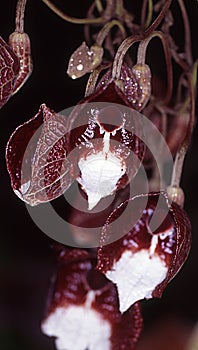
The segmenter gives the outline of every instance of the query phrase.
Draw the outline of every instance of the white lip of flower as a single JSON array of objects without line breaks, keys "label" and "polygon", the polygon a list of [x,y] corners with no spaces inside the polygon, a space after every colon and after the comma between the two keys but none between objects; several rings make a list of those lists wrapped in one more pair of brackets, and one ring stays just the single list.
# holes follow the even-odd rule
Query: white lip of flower
[{"label": "white lip of flower", "polygon": [[110,138],[112,133],[113,137],[119,129],[123,127],[123,123],[111,132],[106,131],[100,124],[97,120],[96,116],[96,120],[100,128],[100,134],[104,134],[103,139],[103,147],[102,151],[94,153],[86,157],[86,159],[81,158],[78,163],[79,168],[81,172],[81,176],[76,179],[86,193],[88,197],[88,210],[92,210],[99,202],[103,198],[114,193],[116,191],[118,182],[125,173],[126,171],[126,166],[121,159],[113,154],[110,150]]},{"label": "white lip of flower", "polygon": [[42,327],[42,331],[49,336],[55,336],[56,338],[55,342],[57,350],[83,350],[87,349],[92,350],[98,349],[109,350],[111,349],[110,342],[111,332],[112,332],[110,323],[104,319],[99,313],[91,308],[92,301],[95,297],[95,293],[91,290],[87,295],[87,299],[85,304],[81,306],[77,306],[73,305],[66,307],[57,307],[55,311],[49,315],[47,319],[43,322]]},{"label": "white lip of flower", "polygon": [[122,166],[121,160],[115,156],[110,154],[107,158],[103,152],[101,152],[88,156],[86,160],[80,159],[78,165],[81,172],[81,176],[77,180],[81,185],[88,197],[88,209],[90,210],[94,208],[102,198],[112,194],[116,190],[118,181],[124,174],[126,170],[126,166]]},{"label": "white lip of flower", "polygon": [[156,287],[158,285],[165,279],[167,275],[168,269],[164,260],[163,260],[155,253],[155,249],[157,245],[156,235],[154,235],[151,244],[150,249],[143,249],[135,253],[130,250],[126,250],[122,255],[120,259],[113,265],[112,270],[106,272],[107,278],[117,285],[119,298],[120,310],[123,313],[132,305],[137,301],[145,298],[147,299],[152,298],[152,293]]}]

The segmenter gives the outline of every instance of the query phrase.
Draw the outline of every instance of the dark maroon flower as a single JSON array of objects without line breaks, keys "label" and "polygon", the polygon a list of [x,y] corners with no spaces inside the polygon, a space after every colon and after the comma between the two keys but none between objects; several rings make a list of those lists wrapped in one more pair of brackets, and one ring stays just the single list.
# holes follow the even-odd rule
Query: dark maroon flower
[{"label": "dark maroon flower", "polygon": [[[100,96],[102,88],[102,92],[106,91],[105,94],[105,102],[109,93],[111,95],[111,99],[106,100],[116,103],[124,104],[129,106],[133,108],[138,111],[140,111],[144,108],[148,101],[150,97],[151,93],[151,74],[149,66],[144,64],[145,65],[136,64],[131,68],[126,64],[124,63],[121,68],[120,78],[116,80],[112,78],[112,67],[107,71],[101,79],[96,87],[96,94]],[[101,97],[104,98],[104,93]]]},{"label": "dark maroon flower", "polygon": [[[145,145],[136,133],[141,136],[141,121],[136,111],[123,104],[112,104],[111,102],[95,103],[95,94],[86,99],[73,110],[66,121],[63,117],[48,109],[45,105],[41,106],[38,115],[15,130],[8,143],[6,156],[8,170],[10,174],[13,188],[17,195],[29,204],[34,205],[51,200],[63,194],[76,178],[88,197],[88,208],[92,209],[101,199],[125,187],[138,171],[144,155]],[[99,96],[104,93],[103,100],[112,98],[102,89],[98,91]]]},{"label": "dark maroon flower", "polygon": [[57,260],[58,260],[56,277],[54,279],[47,307],[46,315],[42,323],[42,329],[45,334],[55,337],[56,346],[58,350],[67,349],[83,350],[87,348],[91,350],[97,349],[112,350],[133,350],[141,332],[142,324],[142,319],[140,307],[138,303],[122,315],[119,310],[119,305],[117,291],[115,285],[106,279],[104,275],[95,269],[96,261],[96,256],[94,252],[81,249],[68,249],[64,247],[57,249]]},{"label": "dark maroon flower", "polygon": [[81,185],[88,197],[89,209],[91,209],[103,198],[126,186],[135,175],[141,164],[145,150],[145,146],[141,139],[143,126],[137,112],[134,108],[141,94],[141,90],[134,76],[126,65],[122,71],[121,79],[118,83],[111,77],[109,72],[105,75],[93,94],[90,95],[83,99],[77,107],[73,110],[68,119],[67,148],[77,176],[77,180]]},{"label": "dark maroon flower", "polygon": [[[98,263],[97,268],[107,276],[112,282],[116,283],[118,290],[121,312],[125,311],[135,302],[144,298],[161,297],[163,291],[170,280],[174,277],[185,261],[189,253],[191,240],[190,229],[190,223],[183,209],[173,202],[170,206],[166,193],[150,193],[146,195],[137,196],[126,201],[119,206],[111,213],[104,226],[102,232],[101,247],[98,252]],[[120,222],[115,220],[119,220],[119,215],[121,218]],[[108,241],[114,242],[108,245]]]},{"label": "dark maroon flower", "polygon": [[17,195],[23,200],[29,204],[34,205],[51,200],[59,196],[69,187],[73,180],[72,173],[72,166],[66,156],[66,142],[65,140],[66,126],[65,118],[51,110],[43,104],[40,108],[38,114],[23,125],[19,126],[11,136],[7,146],[6,152],[7,166],[11,179],[12,188]]},{"label": "dark maroon flower", "polygon": [[0,37],[0,108],[4,107],[3,106],[8,100],[11,96],[13,92],[15,84],[15,82],[19,72],[19,60],[18,58],[10,46]]}]

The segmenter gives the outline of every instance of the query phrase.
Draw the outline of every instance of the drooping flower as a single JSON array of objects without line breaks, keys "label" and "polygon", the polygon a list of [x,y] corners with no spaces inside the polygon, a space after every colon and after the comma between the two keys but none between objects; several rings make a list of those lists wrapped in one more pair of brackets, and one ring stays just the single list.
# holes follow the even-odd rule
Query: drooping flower
[{"label": "drooping flower", "polygon": [[55,113],[43,104],[40,108],[36,116],[17,128],[11,136],[7,146],[6,152],[7,166],[11,179],[11,184],[14,191],[19,197],[30,205],[34,205],[51,200],[61,195],[70,185],[74,179],[72,176],[72,166],[66,156],[66,146],[65,142],[66,126],[66,122],[64,117]]},{"label": "drooping flower", "polygon": [[132,308],[122,315],[119,309],[119,305],[117,291],[115,285],[106,279],[103,274],[95,269],[96,261],[96,256],[94,252],[81,249],[70,249],[60,246],[57,250],[57,272],[51,287],[50,297],[47,306],[46,315],[42,323],[42,331],[49,336],[54,336],[57,350],[83,350],[87,348],[91,350],[97,349],[112,350],[133,350],[141,333],[142,325],[142,319],[140,307],[137,302]]},{"label": "drooping flower", "polygon": [[98,263],[97,268],[106,275],[107,278],[117,285],[120,305],[120,310],[124,312],[137,301],[146,298],[161,297],[164,289],[170,280],[174,277],[185,261],[189,253],[191,240],[189,219],[183,209],[175,203],[169,204],[166,193],[157,193],[136,196],[124,202],[114,210],[106,221],[102,231],[101,240],[101,246],[98,251]]},{"label": "drooping flower", "polygon": [[[138,99],[142,96],[135,77],[125,66],[122,71],[122,83],[129,87],[124,91],[117,86],[115,81],[111,79],[97,87],[94,93],[80,101],[70,114],[67,119],[50,110],[43,104],[35,117],[17,129],[12,135],[8,143],[6,155],[8,170],[10,174],[13,188],[17,195],[29,204],[34,205],[54,199],[64,193],[70,185],[76,179],[88,197],[88,207],[90,211],[101,199],[114,193],[127,185],[136,174],[144,157],[145,145],[141,139],[142,127],[138,113],[134,108]],[[130,73],[135,81],[128,80]]]}]

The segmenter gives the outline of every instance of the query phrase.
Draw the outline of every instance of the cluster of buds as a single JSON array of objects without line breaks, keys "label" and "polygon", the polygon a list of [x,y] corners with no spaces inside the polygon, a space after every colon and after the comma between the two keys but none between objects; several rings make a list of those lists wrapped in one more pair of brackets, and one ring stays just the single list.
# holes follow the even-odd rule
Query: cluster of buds
[{"label": "cluster of buds", "polygon": [[[7,166],[13,190],[23,201],[32,206],[50,201],[61,196],[77,181],[80,195],[85,199],[80,212],[73,207],[68,218],[75,228],[72,233],[75,248],[55,244],[54,248],[57,261],[57,275],[53,282],[47,309],[42,325],[42,332],[56,338],[57,350],[76,349],[133,350],[139,338],[142,326],[140,303],[142,299],[161,297],[164,290],[188,257],[191,243],[190,222],[183,208],[184,196],[180,183],[183,161],[190,141],[194,123],[194,97],[197,63],[192,61],[189,33],[189,25],[183,1],[178,0],[185,26],[185,52],[179,52],[170,33],[173,19],[170,7],[172,1],[158,1],[153,10],[149,9],[146,20],[146,1],[141,14],[142,24],[133,23],[133,18],[123,6],[122,1],[107,1],[105,9],[100,1],[94,3],[101,17],[95,19],[93,5],[86,20],[78,20],[65,15],[48,1],[42,0],[56,13],[70,22],[102,25],[101,29],[89,48],[85,41],[75,50],[69,61],[67,72],[73,80],[90,72],[84,98],[65,116],[54,111],[43,103],[35,116],[15,130],[8,141],[6,152]],[[6,103],[9,97],[18,90],[31,74],[32,68],[29,37],[23,31],[22,22],[17,20],[16,31],[9,37],[9,45],[0,40],[1,67],[6,70],[1,90],[1,106]],[[160,39],[164,50],[167,72],[167,88],[146,62],[147,48],[151,40],[156,37]],[[173,161],[172,180],[162,188],[156,168],[162,168],[167,161],[162,138],[168,146]],[[156,132],[148,132],[144,120],[148,120],[161,135],[156,147],[162,161],[157,165],[150,148],[151,142],[156,145]],[[129,188],[134,182],[143,167],[147,176],[149,187],[145,187],[144,179],[140,179],[140,187],[132,196]],[[176,95],[173,90],[174,62],[182,72],[178,78],[178,90]],[[92,233],[92,227],[98,227],[99,238],[93,239],[94,232],[81,239],[82,227]],[[115,198],[110,205],[99,213],[95,211],[106,199],[112,199],[114,194]],[[138,44],[136,61],[127,53],[134,43]],[[87,43],[91,38],[90,29],[86,33]],[[18,1],[24,9],[26,1]],[[114,26],[118,27],[113,33],[109,33]],[[23,13],[18,4],[17,13]],[[155,11],[158,16],[151,22]]]}]

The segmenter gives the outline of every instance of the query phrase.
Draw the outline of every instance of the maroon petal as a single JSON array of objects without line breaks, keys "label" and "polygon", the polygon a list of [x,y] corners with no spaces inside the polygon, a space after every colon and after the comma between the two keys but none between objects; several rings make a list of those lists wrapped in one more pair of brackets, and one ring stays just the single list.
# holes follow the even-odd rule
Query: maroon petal
[{"label": "maroon petal", "polygon": [[140,111],[144,108],[150,97],[151,93],[151,76],[150,69],[148,65],[136,65],[131,68],[126,64],[124,63],[121,68],[120,79],[116,80],[112,79],[112,68],[109,69],[104,75],[99,82],[96,88],[96,91],[112,83],[113,81],[115,91],[121,98],[129,103],[131,107],[138,111]]},{"label": "maroon petal", "polygon": [[66,143],[65,145],[66,122],[64,117],[55,113],[43,104],[40,108],[38,114],[27,122],[17,128],[10,138],[8,143],[6,152],[7,166],[11,179],[12,188],[19,197],[30,205],[34,205],[51,200],[61,195],[69,187],[73,180],[71,173],[73,168],[66,157]]},{"label": "maroon petal", "polygon": [[[130,108],[131,105],[122,92],[112,80],[91,95],[82,100],[78,106],[74,108],[68,119],[67,149],[75,168],[79,183],[88,195],[89,209],[91,209],[98,203],[100,199],[112,194],[117,190],[126,186],[135,175],[140,166],[144,156],[145,146],[141,139],[142,131],[142,122],[135,110]],[[104,173],[104,179],[99,175]]]},{"label": "maroon petal", "polygon": [[13,91],[16,79],[19,72],[19,60],[10,46],[6,44],[6,42],[0,36],[0,109],[6,103],[11,96]]},{"label": "maroon petal", "polygon": [[46,311],[46,315],[42,323],[42,329],[45,334],[55,337],[57,349],[67,348],[68,350],[89,348],[94,349],[116,350],[120,349],[127,350],[133,350],[137,342],[141,332],[142,326],[142,319],[140,307],[138,303],[123,315],[119,312],[119,307],[117,291],[115,285],[108,281],[105,276],[95,269],[96,257],[94,251],[88,251],[81,249],[69,249],[59,246],[57,249],[57,255],[58,263],[56,276],[52,284]]},{"label": "maroon petal", "polygon": [[[98,252],[98,263],[97,268],[104,273],[111,280],[117,284],[121,310],[124,311],[136,301],[144,298],[161,297],[164,289],[170,280],[174,277],[185,261],[189,253],[191,240],[190,229],[190,223],[184,211],[177,204],[173,203],[169,205],[166,194],[162,193],[150,193],[146,195],[137,196],[126,201],[111,213],[103,228],[101,241],[102,245]],[[108,241],[114,242],[108,245]],[[147,204],[144,199],[148,200]]]}]

